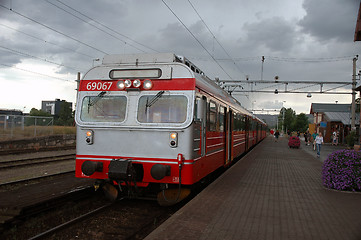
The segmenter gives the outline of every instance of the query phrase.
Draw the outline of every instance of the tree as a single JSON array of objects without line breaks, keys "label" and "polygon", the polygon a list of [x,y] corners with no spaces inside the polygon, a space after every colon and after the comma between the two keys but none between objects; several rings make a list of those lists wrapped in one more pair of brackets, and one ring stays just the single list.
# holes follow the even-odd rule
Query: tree
[{"label": "tree", "polygon": [[30,111],[29,115],[32,116],[38,116],[47,117],[51,117],[51,114],[41,110],[35,109],[37,108],[32,108]]},{"label": "tree", "polygon": [[281,130],[283,125],[284,127],[284,131],[290,130],[291,131],[296,131],[305,132],[308,128],[308,124],[309,124],[307,115],[303,113],[296,115],[295,111],[291,108],[285,109],[287,108],[282,108],[278,116],[279,128]]},{"label": "tree", "polygon": [[67,126],[69,126],[73,125],[74,119],[71,106],[70,103],[66,102],[67,101],[62,101],[60,107],[59,115],[57,120],[56,121],[56,125]]},{"label": "tree", "polygon": [[294,121],[293,125],[293,130],[299,131],[302,132],[306,132],[308,128],[309,120],[308,122],[308,117],[303,113],[299,113],[301,114],[297,115]]},{"label": "tree", "polygon": [[[291,108],[286,109],[286,108],[283,107],[281,110],[279,116],[278,114],[279,129],[282,129],[282,126],[284,126],[284,131],[289,130],[293,130],[292,128],[292,124],[294,121],[296,115],[295,111]],[[283,120],[284,118],[284,122]]]},{"label": "tree", "polygon": [[[49,122],[52,122],[53,118],[48,118],[53,116],[51,114],[41,110],[35,109],[37,108],[32,108],[30,111],[29,115],[35,117],[33,118],[26,118],[25,122],[26,126],[36,125],[41,126],[45,126],[49,124]],[[45,118],[46,116],[47,118]]]}]

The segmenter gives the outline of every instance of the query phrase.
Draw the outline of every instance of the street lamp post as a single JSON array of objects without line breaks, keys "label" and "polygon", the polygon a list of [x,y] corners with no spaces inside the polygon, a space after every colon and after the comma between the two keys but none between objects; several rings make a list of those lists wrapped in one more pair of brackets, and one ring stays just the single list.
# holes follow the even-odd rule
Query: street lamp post
[{"label": "street lamp post", "polygon": [[282,104],[283,120],[282,123],[282,132],[284,132],[284,124],[285,112],[284,103],[286,103],[286,101],[283,101]]}]

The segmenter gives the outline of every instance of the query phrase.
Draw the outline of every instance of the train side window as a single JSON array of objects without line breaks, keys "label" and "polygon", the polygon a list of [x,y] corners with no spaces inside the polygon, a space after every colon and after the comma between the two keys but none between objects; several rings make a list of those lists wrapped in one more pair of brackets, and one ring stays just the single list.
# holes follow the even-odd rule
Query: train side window
[{"label": "train side window", "polygon": [[237,121],[237,113],[233,112],[233,122],[232,127],[233,125],[232,131],[237,130],[237,124],[238,126]]},{"label": "train side window", "polygon": [[240,119],[240,115],[241,114],[237,113],[235,115],[235,119],[234,126],[236,127],[234,127],[236,131],[240,131],[241,129],[241,125],[240,127],[241,123]]},{"label": "train side window", "polygon": [[219,131],[223,132],[224,130],[225,121],[224,118],[225,118],[225,114],[223,113],[225,113],[224,108],[225,110],[224,106],[221,105],[219,109]]},{"label": "train side window", "polygon": [[246,130],[246,117],[243,115],[241,115],[241,130],[244,131]]},{"label": "train side window", "polygon": [[209,107],[209,130],[212,131],[216,131],[217,129],[217,106],[215,102],[211,101],[210,100]]},{"label": "train side window", "polygon": [[201,99],[200,97],[196,97],[194,105],[194,120],[199,120],[197,121],[201,120],[202,116],[201,118]]}]

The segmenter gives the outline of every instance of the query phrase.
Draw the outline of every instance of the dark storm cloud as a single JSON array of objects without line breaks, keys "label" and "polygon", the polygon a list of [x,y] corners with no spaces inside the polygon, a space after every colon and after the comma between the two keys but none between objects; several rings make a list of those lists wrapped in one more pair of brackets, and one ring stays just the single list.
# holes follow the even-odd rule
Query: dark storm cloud
[{"label": "dark storm cloud", "polygon": [[321,41],[330,41],[333,39],[340,41],[350,42],[353,38],[358,10],[360,2],[356,0],[305,0],[303,6],[307,14],[298,24],[303,28],[303,32],[315,37]]},{"label": "dark storm cloud", "polygon": [[270,51],[277,52],[286,52],[290,50],[294,46],[297,34],[292,24],[284,19],[280,17],[274,17],[270,19],[265,19],[261,21],[252,23],[246,23],[243,28],[247,36],[244,42],[250,43],[257,48],[264,47]]},{"label": "dark storm cloud", "polygon": [[179,23],[172,23],[168,24],[165,28],[161,29],[157,35],[157,42],[158,48],[163,50],[167,52],[173,52],[181,55],[192,56],[199,53],[199,56],[209,56],[202,46],[203,45],[207,50],[212,48],[212,40],[206,30],[203,24],[199,21],[190,26],[189,28],[194,35],[199,41],[195,40],[189,32]]},{"label": "dark storm cloud", "polygon": [[[126,8],[120,3],[105,1],[100,2],[82,3],[61,1],[72,7],[73,9],[68,8],[57,1],[36,1],[36,5],[33,1],[26,0],[24,1],[1,1],[0,16],[0,31],[8,33],[4,36],[1,36],[1,44],[5,44],[7,48],[7,54],[0,54],[0,60],[11,65],[17,64],[28,58],[38,59],[40,62],[49,61],[66,66],[60,68],[60,73],[73,72],[75,67],[81,71],[90,67],[94,58],[102,58],[111,49],[117,48],[124,43],[121,36],[116,36],[120,39],[115,39],[86,23],[97,24],[91,18],[113,23],[115,21],[108,20],[116,17],[119,19],[126,15]],[[12,61],[8,61],[6,55],[11,56]],[[78,10],[82,11],[83,15],[76,12]],[[65,67],[73,65],[73,69]],[[1,47],[0,50],[5,51]],[[58,7],[54,6],[55,3]]]}]

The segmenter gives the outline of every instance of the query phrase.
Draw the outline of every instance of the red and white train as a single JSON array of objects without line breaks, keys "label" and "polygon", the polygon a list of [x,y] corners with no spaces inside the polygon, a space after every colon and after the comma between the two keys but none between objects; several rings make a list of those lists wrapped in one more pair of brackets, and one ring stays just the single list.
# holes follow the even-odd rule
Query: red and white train
[{"label": "red and white train", "polygon": [[79,83],[76,114],[77,132],[76,177],[98,179],[96,184],[102,184],[112,198],[117,198],[120,189],[124,193],[139,197],[151,190],[158,192],[158,201],[178,201],[184,197],[192,186],[219,168],[227,167],[236,158],[266,137],[266,124],[245,109],[233,98],[213,81],[207,78],[204,73],[185,58],[167,53],[160,54],[108,55],[104,57],[102,64],[89,70]]}]

